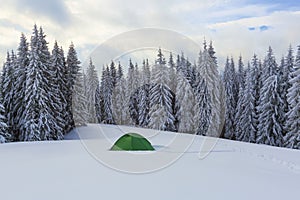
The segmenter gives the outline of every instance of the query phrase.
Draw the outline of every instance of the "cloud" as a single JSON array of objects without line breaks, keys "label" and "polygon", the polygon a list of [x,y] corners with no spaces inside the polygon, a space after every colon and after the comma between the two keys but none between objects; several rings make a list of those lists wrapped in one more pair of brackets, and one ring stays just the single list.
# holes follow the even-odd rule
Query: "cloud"
[{"label": "cloud", "polygon": [[68,9],[65,4],[64,1],[58,0],[12,0],[13,4],[17,9],[20,12],[28,13],[33,16],[46,16],[48,17],[56,23],[64,26],[69,24],[71,19],[70,16]]}]

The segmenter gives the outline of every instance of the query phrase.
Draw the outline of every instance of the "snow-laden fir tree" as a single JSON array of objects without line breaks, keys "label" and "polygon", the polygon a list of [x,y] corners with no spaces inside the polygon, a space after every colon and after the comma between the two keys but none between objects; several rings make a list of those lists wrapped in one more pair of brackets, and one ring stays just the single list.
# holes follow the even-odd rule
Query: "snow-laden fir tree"
[{"label": "snow-laden fir tree", "polygon": [[0,144],[3,143],[12,141],[13,138],[10,132],[9,131],[7,123],[6,112],[4,107],[2,103],[3,100],[2,95],[0,92]]},{"label": "snow-laden fir tree", "polygon": [[289,84],[292,86],[288,89],[287,100],[290,108],[287,114],[287,118],[286,127],[287,133],[285,137],[284,138],[284,146],[290,148],[300,149],[300,46],[298,46],[298,48],[294,67],[290,77]]},{"label": "snow-laden fir tree", "polygon": [[19,45],[17,53],[17,64],[15,65],[14,76],[15,84],[14,82],[15,99],[15,103],[13,107],[13,110],[15,118],[14,120],[15,132],[14,130],[15,139],[18,140],[22,125],[23,121],[22,120],[23,113],[25,112],[25,98],[26,70],[29,64],[29,47],[25,36],[22,32]]},{"label": "snow-laden fir tree", "polygon": [[236,96],[235,92],[236,92],[235,70],[232,58],[230,63],[228,58],[227,58],[225,66],[224,76],[225,96],[226,100],[225,117],[225,130],[224,137],[228,139],[234,139],[234,131],[235,116],[236,110]]},{"label": "snow-laden fir tree", "polygon": [[113,80],[111,77],[111,75],[109,67],[107,66],[104,71],[103,76],[102,86],[103,98],[103,104],[104,114],[103,118],[102,123],[110,124],[114,124],[114,122],[112,110],[112,98],[113,84]]},{"label": "snow-laden fir tree", "polygon": [[14,71],[16,64],[16,59],[14,53],[10,54],[7,52],[6,62],[4,64],[3,68],[1,89],[3,100],[3,105],[6,111],[5,116],[7,120],[7,124],[9,132],[13,132],[14,122],[14,115],[13,110],[15,102],[15,93],[14,88],[15,82]]},{"label": "snow-laden fir tree", "polygon": [[176,98],[176,102],[178,105],[179,110],[178,110],[176,114],[176,118],[179,119],[178,131],[180,132],[187,133],[194,133],[196,128],[196,124],[194,120],[195,112],[195,108],[196,102],[193,90],[191,86],[188,81],[181,72],[179,72],[177,77]]},{"label": "snow-laden fir tree", "polygon": [[280,118],[280,123],[282,124],[283,128],[283,135],[285,136],[287,132],[286,128],[287,114],[290,109],[290,108],[287,98],[288,100],[288,89],[292,87],[289,81],[291,78],[294,68],[294,59],[293,50],[291,46],[290,46],[288,50],[288,53],[285,59],[283,58],[282,57],[281,63],[279,67],[279,84],[280,88],[279,95],[280,95],[282,100],[279,112]]},{"label": "snow-laden fir tree", "polygon": [[90,62],[88,67],[86,76],[87,78],[86,83],[86,87],[87,109],[88,114],[87,119],[88,122],[91,123],[95,123],[97,122],[95,104],[95,93],[97,88],[99,84],[99,80],[98,77],[97,72],[94,65],[92,61],[92,59],[90,59]]},{"label": "snow-laden fir tree", "polygon": [[74,121],[73,122],[69,122],[72,124],[74,122],[75,127],[76,126],[81,126],[86,125],[87,112],[86,103],[87,105],[86,99],[84,95],[84,83],[82,70],[80,65],[80,61],[78,60],[77,53],[74,47],[73,42],[69,47],[67,59],[67,66],[69,71],[70,69],[69,83],[71,87],[72,95],[71,99],[72,111],[73,119],[69,119]]},{"label": "snow-laden fir tree", "polygon": [[66,72],[67,74],[65,63],[64,53],[62,49],[58,45],[56,41],[55,41],[50,60],[50,65],[51,69],[53,72],[52,77],[53,81],[52,90],[54,97],[55,95],[52,112],[54,113],[59,129],[53,132],[53,139],[59,139],[57,140],[63,139],[63,135],[67,133],[66,130],[66,122],[67,114],[66,116],[67,106],[67,95],[66,91],[68,90],[67,85],[67,79]]},{"label": "snow-laden fir tree", "polygon": [[149,121],[150,98],[149,94],[150,88],[150,70],[148,62],[148,59],[146,62],[144,59],[143,63],[143,67],[140,74],[141,85],[138,89],[138,100],[139,98],[138,105],[138,125],[144,127],[148,125]]},{"label": "snow-laden fir tree", "polygon": [[212,111],[211,97],[207,87],[207,85],[205,81],[201,76],[199,73],[197,76],[196,82],[196,86],[194,90],[195,92],[196,104],[194,108],[195,114],[193,118],[196,128],[196,134],[199,135],[207,135],[207,132],[211,123],[212,115],[211,113]]},{"label": "snow-laden fir tree", "polygon": [[127,90],[126,92],[127,96],[126,98],[128,102],[128,106],[127,106],[125,111],[129,112],[130,117],[130,121],[129,124],[133,125],[137,125],[138,123],[138,109],[137,103],[138,105],[137,96],[137,89],[138,87],[136,77],[137,79],[137,70],[134,66],[130,58],[129,63],[129,65],[127,77]]},{"label": "snow-laden fir tree", "polygon": [[171,82],[170,83],[170,87],[171,91],[175,93],[176,89],[176,86],[177,82],[175,81],[177,78],[175,62],[174,62],[172,53],[170,53],[170,55],[168,63],[170,78]]},{"label": "snow-laden fir tree", "polygon": [[52,92],[53,80],[52,81],[53,73],[50,67],[50,55],[42,28],[38,32],[36,24],[33,30],[33,34],[31,38],[31,48],[29,58],[30,63],[27,70],[26,76],[26,80],[25,103],[26,109],[24,113],[24,127],[22,132],[20,136],[20,140],[28,141],[41,140],[50,140],[54,139],[52,133],[59,129],[59,127],[55,118],[53,111],[55,103],[53,100],[55,98]]},{"label": "snow-laden fir tree", "polygon": [[[98,85],[95,92],[95,106],[97,122],[99,123],[103,123],[102,122],[104,118],[104,106],[103,97],[102,86]],[[102,73],[103,75],[103,72]]]},{"label": "snow-laden fir tree", "polygon": [[[236,83],[237,92],[236,92],[238,96],[240,88],[244,88],[245,78],[245,74],[244,65],[242,60],[242,56],[240,54],[238,62],[238,69],[236,73],[236,81],[237,85]],[[238,101],[238,99],[235,100]]]},{"label": "snow-laden fir tree", "polygon": [[57,71],[56,67],[51,66],[50,55],[48,48],[48,43],[45,38],[47,37],[40,26],[38,37],[38,52],[40,61],[38,73],[39,79],[38,77],[39,87],[37,89],[40,96],[38,100],[40,110],[39,114],[38,127],[40,134],[41,140],[50,140],[63,139],[62,135],[63,133],[62,127],[60,126],[63,121],[58,115],[57,117],[57,111],[59,107],[63,102],[60,101],[60,92],[58,87],[57,89],[56,84],[58,80],[56,76]]},{"label": "snow-laden fir tree", "polygon": [[245,85],[243,89],[241,85],[240,87],[239,94],[239,98],[237,106],[237,111],[235,117],[235,124],[236,122],[235,131],[235,136],[236,140],[247,142],[255,142],[256,126],[257,120],[255,110],[255,100],[254,96],[255,92],[253,79],[252,79],[255,74],[256,73],[255,68],[250,69],[250,67],[248,64],[248,69],[246,70],[246,74]]},{"label": "snow-laden fir tree", "polygon": [[122,65],[119,65],[118,74],[120,75],[118,78],[118,80],[115,87],[113,91],[112,99],[112,103],[113,117],[115,121],[116,124],[121,125],[127,125],[129,121],[129,119],[128,112],[127,112],[124,110],[127,106],[127,102],[126,87],[127,85],[125,77],[123,75],[123,71],[121,67],[120,66]]},{"label": "snow-laden fir tree", "polygon": [[117,82],[117,77],[118,79],[117,74],[117,70],[114,62],[112,61],[111,60],[110,68],[109,73],[110,71],[110,76],[112,80],[112,85],[114,88]]},{"label": "snow-laden fir tree", "polygon": [[168,69],[166,66],[166,62],[161,50],[160,48],[158,51],[158,57],[152,71],[152,86],[150,90],[150,116],[149,127],[154,129],[171,131],[175,130],[175,118],[173,108],[173,101],[174,95],[171,90],[168,84],[170,82],[169,78]]},{"label": "snow-laden fir tree", "polygon": [[280,117],[278,112],[279,110],[281,100],[279,93],[280,89],[278,81],[279,78],[278,73],[278,69],[276,61],[272,51],[271,47],[270,47],[264,63],[263,77],[264,77],[263,85],[260,94],[260,103],[258,108],[259,112],[259,118],[258,131],[256,141],[261,144],[266,144],[274,146],[283,146],[283,128],[280,122]]},{"label": "snow-laden fir tree", "polygon": [[198,69],[201,75],[204,79],[207,85],[208,91],[211,95],[212,111],[211,110],[212,117],[210,126],[207,132],[208,136],[218,137],[220,134],[222,128],[221,127],[221,118],[220,113],[221,115],[220,90],[220,78],[216,63],[215,63],[214,59],[212,59],[208,52],[208,51],[205,47],[203,52],[200,52],[198,63]]}]

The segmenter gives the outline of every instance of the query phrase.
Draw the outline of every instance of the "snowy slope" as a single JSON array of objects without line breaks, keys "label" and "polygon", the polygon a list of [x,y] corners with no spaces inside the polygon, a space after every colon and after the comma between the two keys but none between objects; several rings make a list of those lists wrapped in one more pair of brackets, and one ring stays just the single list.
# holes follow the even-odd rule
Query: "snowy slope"
[{"label": "snowy slope", "polygon": [[[49,200],[70,199],[74,200],[125,199],[189,199],[228,199],[232,200],[251,199],[297,199],[299,195],[300,169],[300,151],[224,140],[219,140],[209,155],[203,159],[199,159],[199,152],[205,137],[171,133],[157,132],[152,130],[106,125],[91,125],[79,128],[68,135],[65,141],[25,143],[0,144],[0,167],[1,171],[0,184],[1,192],[0,199],[7,200]],[[156,152],[140,152],[132,153],[108,151],[110,145],[123,133],[121,132],[134,131],[147,136],[157,150]],[[136,166],[140,167],[144,165],[146,170],[150,163],[159,163],[169,157],[179,157],[183,153],[183,157],[177,159],[170,165],[150,173],[141,173],[137,174],[121,172],[110,167],[117,166],[131,169]],[[193,143],[184,154],[182,150],[191,138],[195,139]],[[106,163],[102,163],[104,159],[108,159]],[[141,156],[137,160],[135,156]]]}]

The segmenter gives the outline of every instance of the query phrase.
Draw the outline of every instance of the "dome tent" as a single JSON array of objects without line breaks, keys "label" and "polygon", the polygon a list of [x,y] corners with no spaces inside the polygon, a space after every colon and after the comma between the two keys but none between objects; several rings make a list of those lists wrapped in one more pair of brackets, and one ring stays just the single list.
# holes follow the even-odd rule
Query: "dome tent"
[{"label": "dome tent", "polygon": [[127,133],[119,138],[111,148],[111,150],[116,151],[151,151],[155,150],[149,141],[144,137],[136,133]]}]

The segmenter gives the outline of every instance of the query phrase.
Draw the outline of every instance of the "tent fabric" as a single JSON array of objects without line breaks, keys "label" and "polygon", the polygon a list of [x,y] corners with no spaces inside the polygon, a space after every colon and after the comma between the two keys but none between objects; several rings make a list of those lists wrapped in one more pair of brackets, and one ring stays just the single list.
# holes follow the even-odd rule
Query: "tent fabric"
[{"label": "tent fabric", "polygon": [[151,151],[155,150],[149,141],[144,137],[136,133],[127,133],[119,138],[111,148],[111,150],[118,151]]}]

